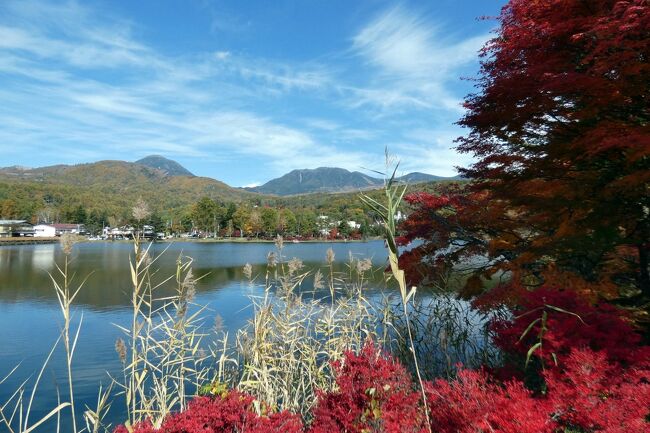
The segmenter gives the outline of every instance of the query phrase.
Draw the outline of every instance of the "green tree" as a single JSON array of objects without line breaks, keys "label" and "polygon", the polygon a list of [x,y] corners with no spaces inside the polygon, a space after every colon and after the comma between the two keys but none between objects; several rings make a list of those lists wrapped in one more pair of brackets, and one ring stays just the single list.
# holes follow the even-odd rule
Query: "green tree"
[{"label": "green tree", "polygon": [[233,217],[237,209],[236,203],[230,202],[225,205],[225,209],[223,221],[225,223],[233,219]]},{"label": "green tree", "polygon": [[262,227],[265,234],[269,236],[272,236],[276,234],[278,229],[278,214],[277,210],[271,207],[266,207],[261,210]]},{"label": "green tree", "polygon": [[361,221],[359,231],[361,235],[362,239],[366,240],[371,234],[371,228],[366,217],[364,217]]},{"label": "green tree", "polygon": [[277,227],[278,231],[282,234],[292,235],[297,233],[297,222],[295,214],[288,208],[283,208],[278,213],[278,222]]},{"label": "green tree", "polygon": [[166,231],[166,223],[159,213],[155,212],[153,213],[152,213],[147,222],[147,225],[149,225],[153,226],[153,229],[154,233],[165,233]]},{"label": "green tree", "polygon": [[344,220],[342,220],[338,225],[338,232],[341,236],[345,237],[349,237],[352,232],[352,228],[349,226],[348,221]]},{"label": "green tree", "polygon": [[180,225],[183,231],[188,232],[194,229],[195,225],[191,213],[186,213],[181,216],[180,221]]},{"label": "green tree", "polygon": [[295,215],[296,217],[296,231],[302,236],[311,236],[317,233],[317,219],[316,215],[312,210],[308,209],[302,209],[304,210],[297,211]]},{"label": "green tree", "polygon": [[215,232],[220,221],[220,207],[215,201],[208,197],[203,197],[193,206],[191,215],[194,222],[195,227],[206,232]]},{"label": "green tree", "polygon": [[251,210],[249,206],[245,205],[240,205],[234,212],[232,216],[232,220],[235,228],[240,231],[241,236],[243,236],[247,230],[247,226],[251,215]]},{"label": "green tree", "polygon": [[92,210],[88,215],[85,225],[86,230],[92,235],[96,235],[100,233],[104,225],[108,225],[108,218],[105,211]]},{"label": "green tree", "polygon": [[67,222],[78,224],[85,224],[88,216],[86,211],[82,205],[79,205],[74,208],[70,210],[67,216]]}]

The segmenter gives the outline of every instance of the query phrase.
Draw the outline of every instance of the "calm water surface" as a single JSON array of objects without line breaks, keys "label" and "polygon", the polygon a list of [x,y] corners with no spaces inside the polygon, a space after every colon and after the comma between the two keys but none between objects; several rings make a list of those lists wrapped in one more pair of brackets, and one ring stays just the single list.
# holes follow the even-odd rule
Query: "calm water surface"
[{"label": "calm water surface", "polygon": [[[21,364],[13,376],[0,386],[0,405],[13,393],[21,381],[36,374],[59,335],[62,321],[54,290],[48,274],[56,271],[56,263],[63,263],[64,256],[58,244],[45,245],[0,246],[0,380],[16,365]],[[77,413],[83,412],[85,403],[94,408],[99,383],[109,384],[108,373],[116,374],[122,368],[114,349],[114,343],[121,334],[114,324],[128,326],[130,318],[129,302],[130,286],[129,256],[134,250],[130,243],[97,242],[76,244],[70,268],[76,273],[76,282],[90,275],[76,301],[75,322],[83,316],[83,323],[74,360],[74,375],[78,404]],[[160,277],[173,275],[178,255],[193,257],[194,276],[207,275],[197,283],[196,303],[207,306],[206,323],[218,315],[222,317],[225,328],[232,331],[241,328],[252,315],[249,296],[259,293],[260,289],[243,282],[242,267],[250,262],[255,272],[263,272],[268,252],[274,250],[274,245],[269,243],[200,243],[177,242],[152,245],[152,254],[156,255],[167,249],[156,263]],[[335,250],[337,264],[342,268],[350,254],[359,258],[371,258],[376,266],[385,265],[386,255],[382,240],[363,243],[314,243],[286,244],[284,254],[287,258],[300,257],[309,269],[324,265],[327,248]],[[57,349],[41,382],[38,400],[34,404],[32,419],[37,419],[56,405],[56,388],[65,389],[64,352]],[[123,420],[122,404],[116,401],[110,415],[112,420]],[[381,277],[372,284],[377,291],[381,289]],[[43,432],[52,431],[50,425],[37,430]]]}]

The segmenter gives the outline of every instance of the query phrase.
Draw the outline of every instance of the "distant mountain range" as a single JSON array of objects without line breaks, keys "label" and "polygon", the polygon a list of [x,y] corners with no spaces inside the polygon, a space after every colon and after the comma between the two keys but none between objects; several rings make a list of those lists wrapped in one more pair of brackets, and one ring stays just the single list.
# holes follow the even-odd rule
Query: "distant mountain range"
[{"label": "distant mountain range", "polygon": [[[215,179],[196,176],[178,163],[158,155],[152,155],[134,162],[109,160],[75,165],[59,165],[37,168],[16,166],[0,168],[0,199],[12,198],[27,206],[34,202],[82,204],[89,207],[117,210],[129,209],[138,198],[143,198],[156,210],[175,209],[190,206],[204,196],[217,200],[239,202],[269,195],[284,196],[315,193],[347,192],[380,188],[384,180],[339,168],[324,168],[295,170],[256,188],[235,188]],[[398,178],[404,182],[415,183],[456,179],[439,177],[421,173],[411,173]]]},{"label": "distant mountain range", "polygon": [[[282,176],[257,187],[245,188],[250,191],[266,194],[282,195],[280,196],[323,192],[344,192],[363,189],[372,189],[382,187],[384,179],[369,176],[356,171],[352,172],[341,168],[321,167],[314,169],[304,169],[294,170]],[[460,177],[443,177],[417,172],[413,172],[397,178],[400,182],[411,183],[420,183],[447,180],[458,180]]]}]

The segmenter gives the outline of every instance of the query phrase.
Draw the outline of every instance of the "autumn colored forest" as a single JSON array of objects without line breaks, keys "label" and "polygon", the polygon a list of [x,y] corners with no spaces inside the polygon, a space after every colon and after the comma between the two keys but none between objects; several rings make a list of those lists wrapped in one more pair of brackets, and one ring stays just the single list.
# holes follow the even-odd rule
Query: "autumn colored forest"
[{"label": "autumn colored forest", "polygon": [[[23,180],[0,178],[0,219],[24,219],[32,223],[64,223],[83,224],[89,235],[100,235],[103,227],[121,227],[125,225],[146,224],[154,227],[155,232],[176,235],[183,233],[195,233],[201,237],[233,237],[272,238],[276,236],[308,238],[365,238],[379,235],[376,215],[361,202],[358,193],[314,193],[282,197],[258,194],[232,188],[212,179],[180,176],[165,177],[154,183],[139,172],[134,175],[131,171],[145,169],[129,163],[93,164],[93,168],[74,167],[75,175],[67,174],[64,182]],[[131,213],[135,202],[145,202],[149,211],[146,220],[136,221]],[[435,181],[413,185],[418,191],[435,191],[451,181]],[[368,190],[367,194],[377,198],[382,194],[380,190]],[[406,214],[407,203],[403,203],[399,210]],[[92,181],[85,179],[85,175],[92,177]]]}]

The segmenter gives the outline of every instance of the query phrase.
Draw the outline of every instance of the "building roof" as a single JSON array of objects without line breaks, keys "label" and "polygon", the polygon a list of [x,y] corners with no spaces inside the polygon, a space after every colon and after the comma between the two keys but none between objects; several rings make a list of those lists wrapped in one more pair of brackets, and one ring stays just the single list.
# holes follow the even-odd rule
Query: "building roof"
[{"label": "building roof", "polygon": [[77,229],[83,226],[83,224],[76,224],[62,223],[59,223],[55,224],[50,224],[56,229]]},{"label": "building roof", "polygon": [[11,220],[7,219],[7,220],[0,219],[0,225],[6,225],[25,224],[30,224],[25,220]]}]

